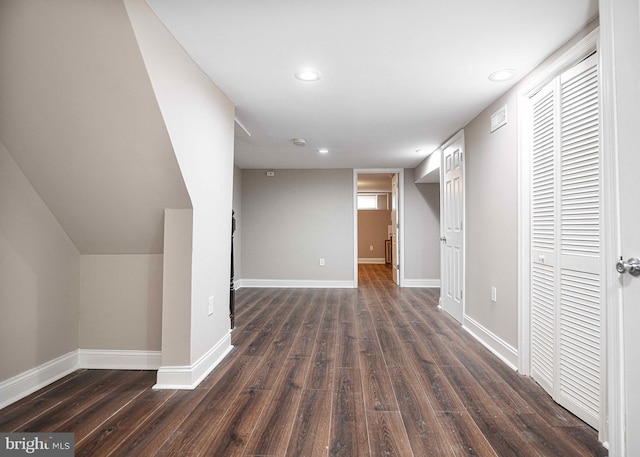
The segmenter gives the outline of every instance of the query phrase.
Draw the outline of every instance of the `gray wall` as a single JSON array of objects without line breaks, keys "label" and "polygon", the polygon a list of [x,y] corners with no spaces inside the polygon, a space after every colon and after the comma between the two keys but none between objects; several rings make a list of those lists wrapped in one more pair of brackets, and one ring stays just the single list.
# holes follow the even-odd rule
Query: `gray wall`
[{"label": "gray wall", "polygon": [[[266,177],[266,170],[242,170],[242,278],[268,280],[333,280],[348,281],[353,280],[353,172],[349,169],[334,170],[275,170],[275,177]],[[326,263],[324,267],[319,266],[319,258],[324,258]]]},{"label": "gray wall", "polygon": [[157,351],[161,349],[163,254],[146,255],[81,255],[80,263],[79,347],[83,349],[114,350],[134,350]]},{"label": "gray wall", "polygon": [[415,178],[413,169],[404,169],[405,181],[405,212],[404,216],[405,228],[405,260],[404,264],[405,268],[404,279],[409,280],[440,280],[440,228],[439,224],[440,198],[439,184],[432,184],[414,183]]},{"label": "gray wall", "polygon": [[[497,335],[513,347],[518,346],[518,200],[517,167],[518,142],[517,135],[517,92],[511,91],[491,105],[465,127],[465,186],[466,210],[465,229],[466,241],[465,250],[466,260],[465,279],[465,314]],[[506,103],[509,116],[508,124],[490,134],[490,115]],[[497,288],[497,303],[491,303],[491,286]]]},{"label": "gray wall", "polygon": [[162,116],[160,112],[123,1],[76,2],[72,0],[0,1],[0,136],[5,146],[76,246],[81,254],[162,254],[163,208],[185,208],[191,205]]},{"label": "gray wall", "polygon": [[78,287],[80,254],[53,215],[9,154],[4,145],[0,143],[0,382],[77,349],[78,331]]}]

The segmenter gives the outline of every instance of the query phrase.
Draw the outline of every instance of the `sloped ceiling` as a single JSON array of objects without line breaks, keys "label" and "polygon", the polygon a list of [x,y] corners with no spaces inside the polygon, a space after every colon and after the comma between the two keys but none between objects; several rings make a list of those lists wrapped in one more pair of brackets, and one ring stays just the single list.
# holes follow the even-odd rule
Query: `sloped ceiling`
[{"label": "sloped ceiling", "polygon": [[160,113],[123,3],[119,1],[25,0],[3,0],[0,5],[0,139],[82,254],[162,253],[164,208],[189,208],[191,204]]}]

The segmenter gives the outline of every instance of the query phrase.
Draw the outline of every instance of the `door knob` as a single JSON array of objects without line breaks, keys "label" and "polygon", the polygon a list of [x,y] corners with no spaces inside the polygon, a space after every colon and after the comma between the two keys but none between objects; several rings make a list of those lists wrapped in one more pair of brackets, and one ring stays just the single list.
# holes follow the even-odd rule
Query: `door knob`
[{"label": "door knob", "polygon": [[446,236],[442,236],[441,238],[440,236],[440,241],[443,242],[447,243],[446,242],[447,240]]},{"label": "door knob", "polygon": [[624,261],[622,255],[619,260],[616,264],[616,269],[621,275],[628,271],[632,275],[636,276],[640,275],[640,259],[636,258],[631,258],[627,261]]}]

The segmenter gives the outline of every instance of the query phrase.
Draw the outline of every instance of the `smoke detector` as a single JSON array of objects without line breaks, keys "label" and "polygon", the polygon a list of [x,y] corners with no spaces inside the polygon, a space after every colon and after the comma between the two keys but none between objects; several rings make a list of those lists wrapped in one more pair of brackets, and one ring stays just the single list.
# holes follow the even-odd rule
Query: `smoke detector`
[{"label": "smoke detector", "polygon": [[292,140],[293,144],[297,146],[305,146],[306,144],[306,140],[303,138],[296,138]]}]

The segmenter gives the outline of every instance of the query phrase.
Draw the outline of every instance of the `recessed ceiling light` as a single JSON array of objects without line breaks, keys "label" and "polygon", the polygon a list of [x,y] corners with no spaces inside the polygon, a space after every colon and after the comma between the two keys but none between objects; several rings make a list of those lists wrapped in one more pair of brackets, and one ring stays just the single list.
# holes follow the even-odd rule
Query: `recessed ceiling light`
[{"label": "recessed ceiling light", "polygon": [[317,151],[321,154],[326,154],[330,151],[326,148],[321,148]]},{"label": "recessed ceiling light", "polygon": [[516,76],[517,70],[510,68],[505,68],[507,69],[502,69],[494,72],[489,75],[488,80],[495,82],[501,82],[506,81],[511,79]]},{"label": "recessed ceiling light", "polygon": [[301,69],[295,73],[295,78],[301,81],[307,82],[311,82],[319,80],[321,76],[320,72],[314,69]]}]

